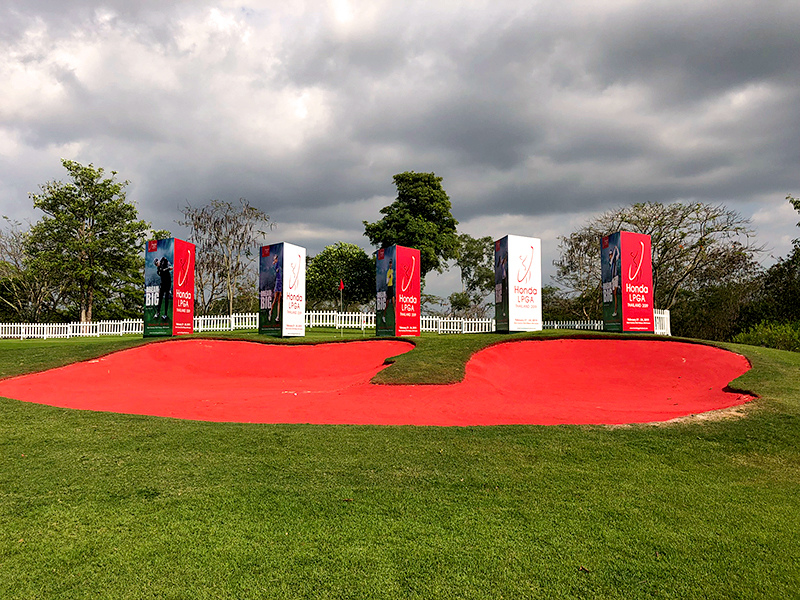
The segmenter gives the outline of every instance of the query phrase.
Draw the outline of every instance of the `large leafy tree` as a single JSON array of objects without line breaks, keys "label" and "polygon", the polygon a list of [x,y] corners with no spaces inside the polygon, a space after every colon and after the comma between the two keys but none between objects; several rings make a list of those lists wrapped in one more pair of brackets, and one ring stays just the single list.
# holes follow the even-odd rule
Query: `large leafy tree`
[{"label": "large leafy tree", "polygon": [[458,236],[459,242],[459,254],[456,259],[456,263],[461,272],[462,285],[465,292],[482,298],[494,290],[494,240],[489,236],[474,238],[468,234],[462,234]]},{"label": "large leafy tree", "polygon": [[[741,328],[757,324],[762,321],[777,322],[795,322],[800,323],[800,238],[794,240],[792,252],[787,256],[780,259],[773,265],[767,269],[760,282],[760,286],[752,304],[747,307]],[[790,202],[795,209],[800,213],[800,199],[790,195],[785,199]]]},{"label": "large leafy tree", "polygon": [[754,275],[757,268],[754,258],[763,249],[755,245],[749,220],[723,206],[700,203],[676,203],[671,204],[651,203],[640,203],[606,212],[592,219],[579,229],[568,236],[560,238],[560,259],[554,261],[557,268],[556,280],[580,301],[584,314],[589,317],[598,318],[600,306],[600,237],[621,230],[647,234],[652,237],[653,279],[656,308],[670,309],[677,303],[682,292],[695,291],[713,283],[740,281]]},{"label": "large leafy tree", "polygon": [[489,236],[474,238],[468,234],[460,234],[458,238],[459,250],[456,264],[461,272],[462,291],[453,293],[449,298],[450,305],[455,313],[470,316],[483,317],[487,307],[484,303],[486,296],[494,290],[494,240]]},{"label": "large leafy tree", "polygon": [[53,318],[64,291],[61,283],[62,279],[57,272],[33,271],[29,266],[30,260],[26,253],[28,232],[22,228],[20,223],[4,217],[8,227],[0,231],[0,317],[3,321],[38,322],[46,318]]},{"label": "large leafy tree", "polygon": [[451,214],[451,205],[449,197],[441,185],[442,179],[433,173],[404,172],[393,176],[397,191],[397,198],[392,204],[381,209],[382,219],[374,223],[364,222],[365,234],[374,246],[385,247],[397,244],[418,249],[421,255],[421,277],[433,270],[443,271],[446,267],[447,261],[458,257],[459,242],[456,228],[458,223]]},{"label": "large leafy tree", "polygon": [[180,209],[183,217],[178,224],[189,228],[189,240],[196,245],[196,267],[195,278],[196,296],[199,312],[208,313],[223,298],[227,299],[226,306],[227,314],[233,314],[236,298],[241,295],[249,280],[255,285],[257,278],[255,271],[255,252],[272,226],[269,216],[261,210],[250,205],[246,199],[241,198],[237,204],[219,200],[213,200],[203,207],[195,207],[188,204]]},{"label": "large leafy tree", "polygon": [[[698,282],[680,291],[675,304],[671,309],[671,327],[673,335],[713,340],[728,340],[741,330],[743,320],[758,290],[762,269],[753,258],[744,261],[741,257],[736,257],[729,264],[727,276],[720,275]],[[720,265],[719,274],[724,273],[725,267]]]},{"label": "large leafy tree", "polygon": [[[340,299],[348,309],[374,300],[376,287],[375,261],[361,248],[353,244],[341,242],[324,247],[323,251],[308,260],[306,275],[306,291],[309,308],[333,307],[338,306]],[[340,293],[340,280],[344,286]]]},{"label": "large leafy tree", "polygon": [[25,239],[25,249],[31,276],[47,276],[50,286],[57,285],[63,289],[65,300],[75,308],[82,322],[92,321],[97,303],[103,306],[106,313],[118,316],[133,305],[140,307],[142,250],[149,224],[139,219],[135,205],[126,199],[125,188],[129,182],[115,180],[116,171],[106,178],[104,169],[68,160],[61,160],[72,181],[50,181],[41,186],[41,194],[30,194],[35,207],[44,213],[42,219],[32,226]]}]

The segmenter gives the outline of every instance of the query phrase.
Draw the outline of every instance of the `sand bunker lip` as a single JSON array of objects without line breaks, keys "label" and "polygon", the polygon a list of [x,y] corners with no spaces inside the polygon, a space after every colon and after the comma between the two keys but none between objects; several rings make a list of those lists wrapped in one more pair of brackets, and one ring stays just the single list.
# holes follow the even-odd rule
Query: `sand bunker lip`
[{"label": "sand bunker lip", "polygon": [[690,343],[629,339],[567,339],[516,341],[491,346],[475,354],[468,362],[464,381],[449,386],[377,385],[369,383],[388,358],[413,349],[413,344],[390,339],[314,345],[283,345],[224,340],[192,339],[145,345],[86,362],[0,381],[0,396],[59,407],[221,422],[467,426],[511,424],[617,424],[654,422],[739,405],[753,399],[748,395],[727,390],[728,383],[751,368],[745,357],[714,347]]}]

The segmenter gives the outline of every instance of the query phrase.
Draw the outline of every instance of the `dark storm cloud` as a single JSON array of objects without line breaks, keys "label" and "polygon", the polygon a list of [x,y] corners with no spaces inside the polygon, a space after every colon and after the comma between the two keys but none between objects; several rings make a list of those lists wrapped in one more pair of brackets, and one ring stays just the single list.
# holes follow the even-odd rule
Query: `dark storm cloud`
[{"label": "dark storm cloud", "polygon": [[793,2],[628,3],[458,4],[313,2],[303,5],[262,2],[247,4],[148,1],[70,2],[8,0],[0,10],[0,73],[12,83],[0,104],[0,213],[11,213],[40,182],[62,176],[58,160],[62,156],[120,171],[145,217],[168,228],[181,204],[245,197],[283,223],[360,235],[362,219],[377,220],[379,203],[394,197],[391,175],[407,170],[434,171],[443,178],[457,218],[466,223],[517,214],[521,219],[588,213],[639,201],[698,200],[774,210],[788,191],[799,191],[800,85],[800,6]]},{"label": "dark storm cloud", "polygon": [[449,154],[457,164],[490,166],[501,170],[514,167],[524,160],[530,147],[542,138],[542,128],[514,113],[512,108],[501,100],[484,99],[465,96],[447,97],[417,106],[396,106],[394,111],[385,112],[376,110],[366,116],[360,115],[355,125],[355,137],[365,145],[374,140],[398,144],[408,148],[423,147],[429,151]]},{"label": "dark storm cloud", "polygon": [[651,5],[645,4],[615,18],[611,18],[605,27],[590,37],[589,46],[594,52],[588,68],[602,86],[617,82],[638,82],[647,85],[653,92],[654,102],[678,105],[686,105],[756,82],[771,82],[794,85],[800,80],[797,66],[800,62],[800,46],[797,41],[797,32],[800,25],[800,11],[789,2],[766,2],[757,5],[750,2],[726,2],[722,3],[678,5],[671,3]]},{"label": "dark storm cloud", "polygon": [[299,85],[324,85],[334,88],[346,88],[346,84],[372,77],[382,78],[402,66],[407,56],[407,51],[402,39],[394,36],[388,36],[383,32],[370,33],[345,40],[329,31],[317,32],[311,29],[296,38],[288,39],[281,56],[286,81]]},{"label": "dark storm cloud", "polygon": [[[384,177],[361,166],[358,161],[340,146],[327,144],[306,149],[300,160],[293,156],[282,161],[259,162],[256,158],[214,156],[211,160],[190,162],[182,158],[165,158],[146,167],[152,178],[164,183],[159,189],[148,189],[147,195],[164,199],[162,219],[173,218],[177,208],[186,204],[201,205],[212,199],[235,200],[240,197],[261,208],[279,222],[315,222],[316,212],[329,206],[342,205],[383,192],[392,194],[391,173]],[[351,210],[343,208],[336,225],[360,223]],[[328,225],[330,220],[328,215],[320,225]]]}]

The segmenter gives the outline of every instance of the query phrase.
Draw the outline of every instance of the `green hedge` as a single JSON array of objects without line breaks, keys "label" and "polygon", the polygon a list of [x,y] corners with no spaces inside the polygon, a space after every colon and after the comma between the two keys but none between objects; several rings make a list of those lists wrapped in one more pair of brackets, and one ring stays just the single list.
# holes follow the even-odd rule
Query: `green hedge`
[{"label": "green hedge", "polygon": [[746,331],[737,335],[733,338],[733,342],[783,350],[794,351],[800,351],[800,322],[788,323],[778,323],[766,321],[762,322]]}]

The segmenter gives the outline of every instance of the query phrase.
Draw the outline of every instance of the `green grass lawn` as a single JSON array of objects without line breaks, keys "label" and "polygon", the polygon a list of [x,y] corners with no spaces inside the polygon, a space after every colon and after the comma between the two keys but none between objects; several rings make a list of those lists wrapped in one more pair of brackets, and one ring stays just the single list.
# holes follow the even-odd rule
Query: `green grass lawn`
[{"label": "green grass lawn", "polygon": [[[457,428],[218,424],[67,410],[0,399],[0,598],[716,598],[798,598],[800,577],[800,354],[727,344],[750,359],[754,368],[733,384],[760,394],[743,418],[624,427],[518,426]],[[422,336],[416,348],[379,376],[386,381],[447,381],[459,377],[468,354],[488,344],[521,336]],[[0,341],[0,377],[45,368],[143,343],[137,338],[99,338],[82,340]],[[338,332],[310,330],[306,342],[340,339]]]}]

